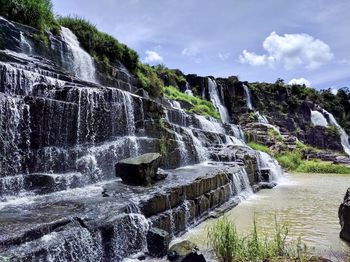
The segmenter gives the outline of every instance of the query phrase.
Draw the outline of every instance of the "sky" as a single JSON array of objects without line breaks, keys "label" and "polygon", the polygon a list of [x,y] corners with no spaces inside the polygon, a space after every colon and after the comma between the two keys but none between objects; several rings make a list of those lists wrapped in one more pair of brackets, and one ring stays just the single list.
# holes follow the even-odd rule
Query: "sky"
[{"label": "sky", "polygon": [[303,83],[317,89],[350,87],[350,0],[226,0],[73,0],[53,0],[54,12],[60,15],[76,15],[87,19],[97,26],[99,30],[108,33],[137,51],[142,61],[154,65],[161,63],[170,68],[178,68],[186,74],[193,73],[203,76],[227,77],[235,74],[242,81],[275,82],[277,78],[282,78],[287,83]]}]

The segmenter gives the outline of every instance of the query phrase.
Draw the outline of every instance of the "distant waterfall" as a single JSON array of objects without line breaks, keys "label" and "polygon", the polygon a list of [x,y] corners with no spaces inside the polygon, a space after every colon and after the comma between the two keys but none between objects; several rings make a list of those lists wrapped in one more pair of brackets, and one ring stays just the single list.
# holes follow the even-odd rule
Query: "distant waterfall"
[{"label": "distant waterfall", "polygon": [[350,155],[350,150],[349,137],[346,133],[344,129],[339,125],[333,115],[327,111],[323,109],[323,113],[328,115],[331,126],[332,125],[336,126],[340,134],[341,138],[341,143],[343,148],[346,153],[346,154]]},{"label": "distant waterfall", "polygon": [[321,112],[314,110],[312,110],[311,113],[311,121],[314,126],[324,126],[324,127],[328,126],[328,124],[327,120]]},{"label": "distant waterfall", "polygon": [[269,124],[269,123],[265,115],[261,115],[259,111],[258,111],[254,114],[257,116],[259,124],[260,123],[265,124]]},{"label": "distant waterfall", "polygon": [[73,55],[73,70],[75,75],[80,78],[84,80],[92,82],[96,82],[95,75],[95,68],[93,60],[89,54],[84,50],[80,47],[80,44],[77,38],[72,31],[67,28],[63,27],[62,26],[61,35],[63,39],[64,39]]},{"label": "distant waterfall", "polygon": [[32,47],[25,36],[24,36],[23,32],[20,32],[21,47],[26,53],[31,54],[32,52]]},{"label": "distant waterfall", "polygon": [[210,98],[215,107],[219,112],[221,117],[221,121],[229,123],[230,119],[227,109],[222,103],[219,97],[217,86],[216,82],[210,78],[208,78],[208,86]]},{"label": "distant waterfall", "polygon": [[251,100],[251,96],[249,88],[245,85],[243,85],[246,98],[246,104],[249,110],[253,110],[252,102]]}]

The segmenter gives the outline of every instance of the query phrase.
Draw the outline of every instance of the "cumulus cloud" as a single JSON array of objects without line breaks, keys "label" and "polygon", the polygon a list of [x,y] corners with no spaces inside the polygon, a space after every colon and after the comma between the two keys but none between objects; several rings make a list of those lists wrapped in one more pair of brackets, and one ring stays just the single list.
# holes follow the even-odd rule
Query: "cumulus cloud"
[{"label": "cumulus cloud", "polygon": [[159,62],[158,63],[163,61],[163,59],[156,51],[152,51],[148,50],[145,52],[146,56],[146,57],[141,60],[145,63],[155,63]]},{"label": "cumulus cloud", "polygon": [[255,53],[244,50],[239,57],[239,61],[254,66],[259,66],[268,65],[274,68],[281,65],[287,70],[290,70],[298,66],[306,67],[308,69],[315,69],[328,62],[333,59],[334,56],[330,48],[326,43],[307,34],[284,34],[282,37],[273,31],[263,42],[263,48],[266,52],[265,54],[259,55]]},{"label": "cumulus cloud", "polygon": [[307,79],[303,78],[295,78],[291,79],[288,83],[290,85],[294,85],[292,84],[298,85],[302,85],[304,84],[306,86],[311,86],[310,80],[309,82]]}]

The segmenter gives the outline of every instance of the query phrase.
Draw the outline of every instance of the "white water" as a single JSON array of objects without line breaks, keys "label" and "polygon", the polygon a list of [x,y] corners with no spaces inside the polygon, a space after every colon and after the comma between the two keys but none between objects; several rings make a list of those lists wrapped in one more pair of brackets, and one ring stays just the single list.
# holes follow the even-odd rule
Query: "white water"
[{"label": "white water", "polygon": [[259,111],[255,112],[256,117],[257,116],[259,124],[260,123],[265,124],[269,124],[269,123],[265,115],[261,115]]},{"label": "white water", "polygon": [[262,168],[266,169],[270,169],[270,172],[272,180],[277,180],[283,175],[283,171],[281,167],[278,163],[276,159],[273,158],[268,154],[264,152],[258,151],[259,155],[258,164],[259,169],[263,169]]},{"label": "white water", "polygon": [[338,124],[336,120],[332,114],[323,109],[323,113],[326,114],[328,114],[330,123],[331,125],[335,125],[337,128],[340,134],[341,138],[341,143],[345,152],[350,156],[350,150],[349,137],[346,133],[344,129]]},{"label": "white water", "polygon": [[243,85],[246,98],[246,104],[249,110],[253,110],[252,101],[251,102],[251,97],[249,88],[245,85]]},{"label": "white water", "polygon": [[199,121],[201,128],[202,129],[206,131],[218,133],[225,133],[225,131],[220,122],[219,124],[215,119],[211,118],[209,118],[209,119],[203,116],[199,115],[195,115],[195,118]]},{"label": "white water", "polygon": [[80,47],[80,44],[77,38],[73,33],[72,31],[67,28],[63,27],[62,26],[61,35],[63,39],[64,39],[72,53],[74,61],[74,65],[73,70],[76,76],[84,80],[92,82],[96,82],[95,75],[95,68],[93,60],[89,54],[84,50]]},{"label": "white water", "polygon": [[30,54],[32,53],[32,48],[26,37],[24,36],[23,32],[20,32],[21,48],[23,48],[25,51],[26,52]]},{"label": "white water", "polygon": [[189,89],[189,86],[187,82],[186,84],[186,88],[185,93],[190,96],[193,96],[193,94],[192,90]]},{"label": "white water", "polygon": [[229,123],[230,119],[227,109],[222,103],[219,97],[218,92],[217,85],[215,81],[210,78],[208,78],[208,87],[210,98],[213,104],[219,112],[221,117],[221,121]]},{"label": "white water", "polygon": [[230,127],[235,137],[243,141],[244,142],[245,140],[244,133],[241,127],[241,126],[236,125],[232,124],[230,124]]},{"label": "white water", "polygon": [[192,129],[183,127],[183,129],[191,138],[193,142],[193,146],[195,147],[196,152],[199,162],[202,162],[208,160],[207,148],[204,147],[202,143],[194,134]]},{"label": "white water", "polygon": [[328,122],[327,120],[321,112],[314,110],[312,110],[311,113],[311,121],[314,126],[322,126],[326,127],[328,126]]}]

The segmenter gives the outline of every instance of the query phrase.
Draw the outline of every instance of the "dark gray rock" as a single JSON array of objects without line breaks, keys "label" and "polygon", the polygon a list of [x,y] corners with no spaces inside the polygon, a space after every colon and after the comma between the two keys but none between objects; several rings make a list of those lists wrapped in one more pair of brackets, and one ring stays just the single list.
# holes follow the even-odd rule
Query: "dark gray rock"
[{"label": "dark gray rock", "polygon": [[350,189],[349,187],[344,198],[344,200],[342,204],[340,205],[338,214],[340,222],[341,228],[340,234],[340,238],[348,242],[350,242]]},{"label": "dark gray rock", "polygon": [[161,155],[158,153],[148,153],[137,157],[125,159],[116,164],[115,168],[116,170],[116,175],[121,177],[121,178],[125,183],[133,185],[150,185],[156,181],[156,175],[161,159]]},{"label": "dark gray rock", "polygon": [[174,245],[169,249],[168,256],[168,260],[176,262],[205,262],[206,260],[202,254],[200,253],[198,248],[195,244],[191,242],[186,240],[181,242]]},{"label": "dark gray rock", "polygon": [[147,245],[149,254],[154,257],[162,257],[166,255],[167,254],[170,242],[170,237],[169,233],[164,230],[157,228],[151,228],[148,233],[147,236]]}]

